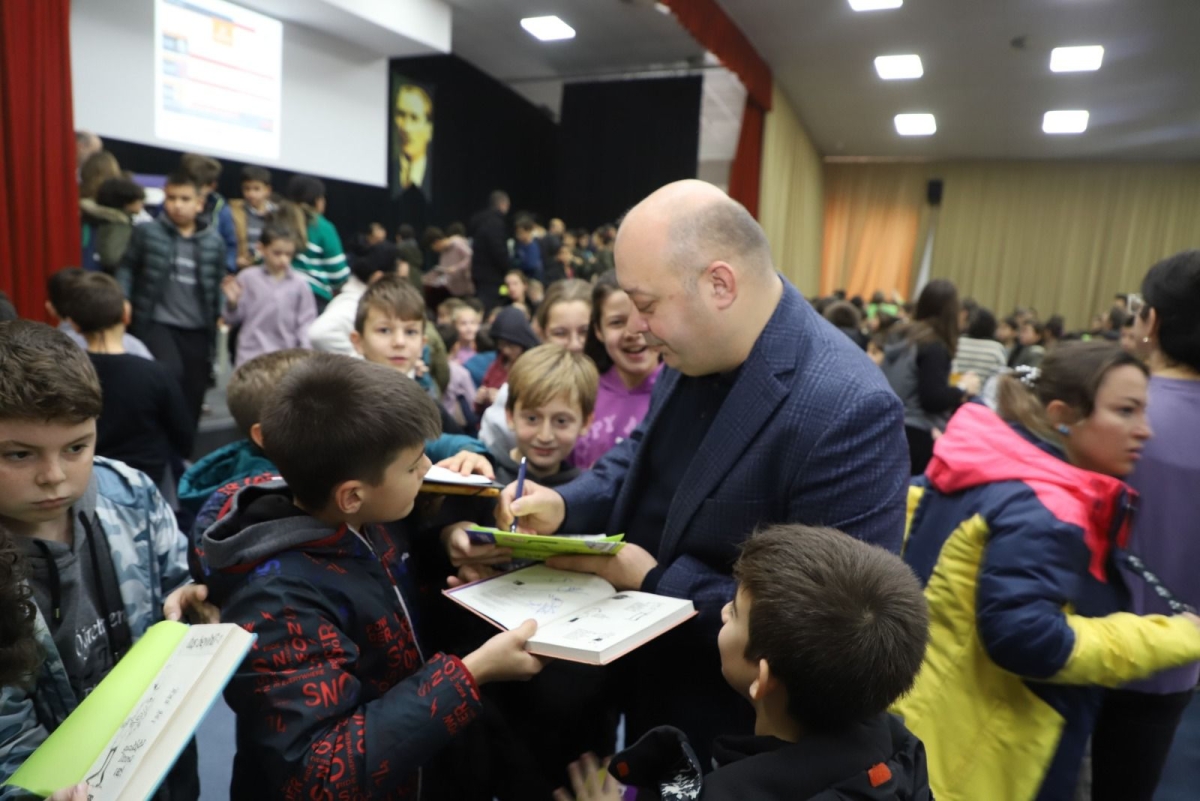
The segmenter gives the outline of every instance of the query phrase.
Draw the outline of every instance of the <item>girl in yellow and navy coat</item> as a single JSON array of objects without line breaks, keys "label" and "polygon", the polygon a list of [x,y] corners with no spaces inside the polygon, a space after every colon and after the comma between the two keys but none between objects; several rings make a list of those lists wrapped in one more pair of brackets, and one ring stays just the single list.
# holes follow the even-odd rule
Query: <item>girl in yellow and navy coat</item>
[{"label": "girl in yellow and navy coat", "polygon": [[927,747],[932,787],[939,801],[1025,801],[1072,798],[1085,748],[1104,689],[1200,659],[1200,618],[1188,614],[1140,617],[1126,613],[1127,595],[1114,561],[1124,544],[1135,497],[1119,478],[1132,470],[1142,445],[1152,434],[1145,420],[1147,373],[1141,362],[1106,343],[1069,343],[1048,354],[1040,370],[1000,378],[997,413],[979,402],[961,407],[940,438],[926,473],[911,486],[904,557],[924,583],[930,611],[930,644],[914,689],[894,709]]}]

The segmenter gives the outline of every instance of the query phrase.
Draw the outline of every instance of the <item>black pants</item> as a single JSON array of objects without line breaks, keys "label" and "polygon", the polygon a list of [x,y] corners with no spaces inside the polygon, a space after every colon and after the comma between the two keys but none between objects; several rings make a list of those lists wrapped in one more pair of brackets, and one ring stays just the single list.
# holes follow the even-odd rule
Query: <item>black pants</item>
[{"label": "black pants", "polygon": [[1092,736],[1092,801],[1151,801],[1159,781],[1177,728],[1184,712],[1192,698],[1193,691],[1162,695],[1111,689],[1106,696]]},{"label": "black pants", "polygon": [[203,329],[192,330],[154,323],[144,333],[143,340],[157,361],[164,365],[178,380],[182,389],[187,408],[194,425],[198,425],[212,365],[209,332]]},{"label": "black pants", "polygon": [[905,431],[910,453],[911,475],[915,476],[923,474],[933,454],[933,440],[931,431],[906,426]]}]

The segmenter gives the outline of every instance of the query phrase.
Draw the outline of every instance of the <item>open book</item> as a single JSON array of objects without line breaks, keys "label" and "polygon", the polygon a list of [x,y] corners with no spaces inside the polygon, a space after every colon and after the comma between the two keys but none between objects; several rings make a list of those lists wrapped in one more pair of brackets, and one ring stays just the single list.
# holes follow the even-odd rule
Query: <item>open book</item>
[{"label": "open book", "polygon": [[491,544],[512,549],[513,559],[529,559],[541,561],[556,555],[570,554],[615,556],[624,546],[624,535],[541,535],[510,532],[494,528],[476,526],[465,529],[471,544]]},{"label": "open book", "polygon": [[538,622],[538,632],[528,641],[527,650],[533,654],[598,665],[607,664],[693,617],[696,613],[690,600],[632,591],[617,592],[608,582],[594,575],[553,569],[541,564],[525,568],[444,591],[448,597],[502,629],[511,630],[531,618]]},{"label": "open book", "polygon": [[42,797],[85,780],[90,786],[89,801],[142,801],[153,795],[254,642],[255,636],[232,624],[193,625],[164,621],[152,626],[97,687],[7,781]]}]

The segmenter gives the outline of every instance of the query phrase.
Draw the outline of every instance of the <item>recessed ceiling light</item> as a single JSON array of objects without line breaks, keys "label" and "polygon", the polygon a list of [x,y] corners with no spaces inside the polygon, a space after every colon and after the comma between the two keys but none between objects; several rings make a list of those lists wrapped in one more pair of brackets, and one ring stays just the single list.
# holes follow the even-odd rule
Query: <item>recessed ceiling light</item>
[{"label": "recessed ceiling light", "polygon": [[528,32],[541,41],[550,41],[570,39],[574,38],[576,34],[575,30],[556,16],[537,17],[525,18],[520,21],[521,26]]},{"label": "recessed ceiling light", "polygon": [[1046,112],[1044,116],[1043,131],[1048,134],[1076,134],[1084,132],[1088,127],[1089,112],[1085,110],[1056,110]]},{"label": "recessed ceiling light", "polygon": [[1095,71],[1101,67],[1104,51],[1103,46],[1079,46],[1054,48],[1051,53],[1050,69],[1055,72]]},{"label": "recessed ceiling light", "polygon": [[671,15],[671,10],[669,6],[662,2],[655,2],[655,10],[662,14],[667,15]]},{"label": "recessed ceiling light", "polygon": [[894,119],[897,133],[903,136],[926,136],[934,134],[937,129],[934,115],[926,113],[911,113],[907,114],[897,114]]},{"label": "recessed ceiling light", "polygon": [[900,8],[903,4],[903,0],[848,0],[851,9],[857,12],[862,12]]},{"label": "recessed ceiling light", "polygon": [[883,80],[899,80],[920,78],[923,74],[923,67],[919,55],[907,55],[881,56],[875,59],[874,63],[878,74]]}]

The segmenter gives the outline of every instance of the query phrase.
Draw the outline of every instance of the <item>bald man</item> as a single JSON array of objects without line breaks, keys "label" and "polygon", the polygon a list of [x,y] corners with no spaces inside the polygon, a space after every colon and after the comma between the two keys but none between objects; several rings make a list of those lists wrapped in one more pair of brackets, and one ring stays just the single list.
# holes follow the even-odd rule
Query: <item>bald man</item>
[{"label": "bald man", "polygon": [[[764,231],[747,211],[714,186],[695,180],[667,185],[641,202],[625,217],[615,242],[616,276],[636,307],[635,325],[661,351],[667,367],[656,385],[648,415],[635,432],[578,479],[553,491],[528,482],[519,502],[511,485],[502,493],[497,523],[507,525],[515,513],[525,530],[625,533],[628,544],[616,557],[559,557],[550,566],[599,574],[617,587],[692,599],[700,614],[695,619],[617,663],[626,677],[619,693],[628,716],[630,741],[652,725],[669,723],[685,730],[704,764],[713,735],[751,733],[752,709],[722,681],[717,643],[722,608],[735,594],[731,568],[741,545],[757,527],[784,522],[834,527],[896,553],[902,541],[908,468],[902,405],[866,354],[818,314],[774,268]],[[465,533],[450,536],[451,555],[460,564],[496,556],[464,546]]]}]

